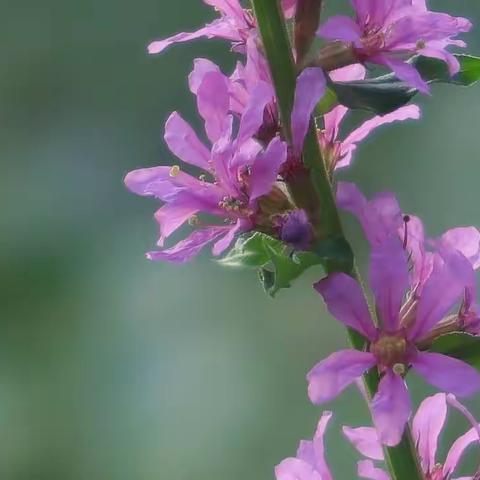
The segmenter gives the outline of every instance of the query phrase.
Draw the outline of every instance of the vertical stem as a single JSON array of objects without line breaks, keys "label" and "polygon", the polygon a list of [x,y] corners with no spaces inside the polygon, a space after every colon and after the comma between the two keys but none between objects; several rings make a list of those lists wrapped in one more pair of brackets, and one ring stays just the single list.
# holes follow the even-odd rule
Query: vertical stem
[{"label": "vertical stem", "polygon": [[[283,15],[278,0],[251,0],[257,21],[265,52],[270,68],[286,139],[291,140],[291,131],[290,118],[294,100],[296,81],[296,73],[290,44]],[[347,245],[343,232],[330,181],[322,157],[317,139],[315,126],[312,119],[303,152],[303,160],[310,174],[302,183],[309,184],[305,191],[314,193],[315,198],[310,198],[311,203],[317,202],[318,208],[312,210],[319,218],[314,219],[313,226],[319,226],[322,237],[335,238]],[[385,458],[392,480],[422,480],[423,477],[410,431],[408,427],[400,444],[396,447],[385,448]],[[379,377],[375,369],[364,375],[364,382],[370,399],[377,392]],[[366,348],[365,340],[355,331],[349,329],[348,334],[350,342],[355,349],[362,350]],[[330,265],[329,272],[343,270],[341,266]],[[353,276],[359,275],[351,268],[346,272]]]}]

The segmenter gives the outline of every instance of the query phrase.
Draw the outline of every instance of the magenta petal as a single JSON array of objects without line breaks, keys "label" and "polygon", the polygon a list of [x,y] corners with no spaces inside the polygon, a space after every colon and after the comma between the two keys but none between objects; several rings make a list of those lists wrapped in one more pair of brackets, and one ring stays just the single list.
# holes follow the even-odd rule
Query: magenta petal
[{"label": "magenta petal", "polygon": [[378,55],[369,59],[370,61],[384,65],[390,68],[400,80],[417,89],[421,92],[426,94],[430,94],[430,89],[427,83],[422,78],[414,66],[392,56],[382,55]]},{"label": "magenta petal", "polygon": [[408,391],[405,382],[401,376],[397,375],[388,369],[380,382],[378,391],[372,401],[371,406],[373,420],[378,432],[380,441],[384,444],[390,446],[396,446],[402,438],[406,423],[408,422],[411,412],[411,403]]},{"label": "magenta petal", "polygon": [[293,108],[291,116],[293,149],[296,154],[300,154],[302,150],[304,141],[310,122],[311,115],[315,107],[325,93],[326,81],[323,72],[320,68],[307,68],[298,76]]},{"label": "magenta petal", "polygon": [[389,476],[384,470],[375,467],[374,463],[370,460],[365,460],[358,462],[358,474],[360,478],[368,479],[373,480],[390,480]]},{"label": "magenta petal", "polygon": [[352,428],[350,427],[343,427],[343,433],[357,450],[364,456],[374,460],[384,460],[383,449],[378,437],[378,433],[375,428],[367,427]]},{"label": "magenta petal", "polygon": [[152,42],[148,46],[148,54],[158,54],[174,43],[178,43],[185,42],[203,37],[211,38],[218,37],[233,40],[237,39],[238,33],[230,24],[223,19],[218,19],[194,32],[183,32],[170,37],[166,39]]},{"label": "magenta petal", "polygon": [[465,287],[472,284],[473,271],[469,262],[462,254],[455,250],[447,250],[445,249],[441,251],[442,258],[437,260],[429,277],[422,290],[417,310],[415,322],[409,329],[408,334],[410,339],[420,339],[430,331],[438,322],[442,320],[445,316],[463,296]]},{"label": "magenta petal", "polygon": [[155,218],[159,224],[160,228],[160,237],[157,243],[158,246],[163,246],[164,240],[194,215],[199,211],[199,204],[194,201],[186,203],[170,204],[166,204],[159,209],[155,214]]},{"label": "magenta petal", "polygon": [[414,439],[420,458],[423,470],[427,472],[432,471],[436,464],[436,455],[439,436],[444,426],[447,415],[447,410],[446,395],[443,393],[439,393],[424,400],[419,407],[413,419],[413,433]]},{"label": "magenta petal", "polygon": [[176,112],[173,112],[168,119],[165,126],[165,133],[164,138],[171,152],[184,162],[198,167],[208,171],[210,167],[209,166],[210,152],[202,142],[198,138],[196,134],[189,124]]},{"label": "magenta petal", "polygon": [[334,317],[345,325],[351,327],[369,339],[374,339],[376,332],[363,292],[359,283],[348,275],[341,273],[335,273],[316,283],[314,287],[323,297],[329,311]]},{"label": "magenta petal", "polygon": [[227,17],[229,17],[233,20],[238,19],[244,19],[244,13],[243,9],[239,0],[204,0],[204,3],[214,7],[218,11]]},{"label": "magenta petal", "polygon": [[275,474],[276,480],[323,480],[319,472],[315,471],[314,467],[305,461],[295,458],[288,458],[275,467]]},{"label": "magenta petal", "polygon": [[441,244],[455,249],[461,252],[470,262],[475,270],[480,267],[480,231],[474,227],[459,227],[447,231],[441,236]]},{"label": "magenta petal", "polygon": [[210,60],[203,58],[196,58],[194,61],[194,68],[189,75],[188,79],[190,91],[197,96],[198,89],[206,74],[211,73],[209,72],[221,73],[220,67]]},{"label": "magenta petal", "polygon": [[381,323],[388,332],[396,332],[399,328],[399,314],[405,293],[409,285],[408,258],[400,240],[396,237],[390,237],[380,245],[373,248],[371,253],[370,276],[370,284],[375,296],[377,310],[379,314]]},{"label": "magenta petal", "polygon": [[[449,451],[443,469],[443,473],[446,478],[450,478],[450,476],[456,469],[459,465],[461,459],[468,447],[474,443],[477,443],[478,447],[480,447],[480,439],[476,429],[472,427],[468,432],[457,439],[452,446]],[[465,477],[468,478],[472,478],[472,480],[476,480],[472,477]]]},{"label": "magenta petal", "polygon": [[205,74],[201,83],[198,88],[197,95],[197,103],[199,112],[205,122],[205,127],[208,137],[212,143],[216,142],[222,135],[225,130],[228,119],[228,115],[230,103],[228,79],[222,73],[213,71]]},{"label": "magenta petal", "polygon": [[319,404],[327,402],[333,399],[337,396],[349,385],[357,378],[361,376],[364,372],[376,364],[376,359],[371,353],[356,351],[358,350],[341,350],[331,355],[316,365],[307,375],[307,379],[309,383],[308,390],[308,395],[313,404]]},{"label": "magenta petal", "polygon": [[352,19],[346,16],[332,16],[317,30],[317,35],[330,40],[340,40],[357,44],[360,40],[362,33],[358,24]]},{"label": "magenta petal", "polygon": [[326,412],[323,413],[318,423],[315,435],[313,441],[301,441],[297,453],[297,458],[306,462],[315,467],[315,470],[321,474],[322,480],[333,480],[333,478],[325,458],[324,436],[329,422],[332,417],[332,412]]},{"label": "magenta petal", "polygon": [[258,155],[251,169],[251,174],[249,179],[250,185],[250,201],[253,201],[262,196],[268,194],[271,190],[277,178],[280,168],[287,159],[287,146],[279,137],[275,137],[270,143],[265,151]]},{"label": "magenta petal", "polygon": [[252,91],[249,100],[241,117],[239,131],[237,141],[241,143],[256,134],[262,125],[264,118],[264,111],[269,102],[271,102],[273,98],[273,91],[271,85],[265,82],[259,82]]},{"label": "magenta petal", "polygon": [[228,227],[226,227],[224,236],[214,244],[212,251],[213,255],[217,256],[223,253],[231,244],[234,239],[236,234],[240,232],[245,226],[244,222],[240,218],[235,225]]},{"label": "magenta petal", "polygon": [[281,3],[284,14],[287,19],[293,17],[296,8],[297,0],[281,0]]},{"label": "magenta petal", "polygon": [[187,262],[197,255],[206,245],[225,233],[225,227],[208,227],[199,230],[195,230],[190,236],[176,244],[175,246],[165,250],[159,251],[154,251],[147,253],[147,259],[155,261],[163,260],[173,263],[183,263]]},{"label": "magenta petal", "polygon": [[426,381],[440,390],[462,397],[470,397],[480,390],[480,374],[475,368],[460,360],[442,354],[425,352],[418,352],[411,366],[421,375],[425,378]]}]

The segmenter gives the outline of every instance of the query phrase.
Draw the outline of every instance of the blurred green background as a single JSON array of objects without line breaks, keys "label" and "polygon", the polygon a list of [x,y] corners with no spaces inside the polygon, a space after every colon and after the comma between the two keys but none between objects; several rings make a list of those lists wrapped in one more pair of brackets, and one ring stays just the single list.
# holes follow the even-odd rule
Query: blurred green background
[{"label": "blurred green background", "polygon": [[[152,218],[157,202],[129,194],[121,183],[125,172],[135,168],[173,162],[162,141],[163,122],[172,110],[179,110],[197,127],[201,126],[185,81],[195,57],[210,56],[229,71],[235,60],[225,43],[200,41],[175,47],[159,57],[148,57],[144,48],[149,41],[198,26],[215,16],[200,0],[141,0],[136,2],[51,0],[3,0],[0,41],[3,57],[0,67],[0,194],[2,210],[0,217],[0,479],[5,480],[212,480],[261,480],[273,478],[273,466],[285,457],[294,454],[298,439],[311,437],[321,410],[307,402],[305,374],[320,358],[346,344],[343,328],[326,316],[322,303],[311,287],[315,271],[273,301],[265,296],[252,273],[222,269],[206,255],[187,265],[178,267],[145,261],[143,253],[153,247],[158,230]],[[422,98],[423,121],[384,129],[360,147],[355,166],[341,177],[356,181],[367,194],[386,189],[396,190],[405,210],[422,215],[432,236],[453,225],[480,224],[478,207],[480,87],[465,89],[438,85],[432,98]],[[357,456],[338,434],[341,424],[368,424],[368,415],[353,388],[335,402],[335,419],[327,440],[329,460],[338,479],[352,479]],[[467,16],[480,26],[480,5],[476,0],[430,1],[432,7]],[[365,258],[365,245],[353,220],[345,220],[361,258]],[[468,37],[471,53],[480,53],[480,31],[477,27]],[[463,420],[456,416],[449,431],[452,436],[467,429]],[[423,382],[412,382],[417,401],[425,392]],[[345,0],[330,4],[329,11],[348,6]]]}]

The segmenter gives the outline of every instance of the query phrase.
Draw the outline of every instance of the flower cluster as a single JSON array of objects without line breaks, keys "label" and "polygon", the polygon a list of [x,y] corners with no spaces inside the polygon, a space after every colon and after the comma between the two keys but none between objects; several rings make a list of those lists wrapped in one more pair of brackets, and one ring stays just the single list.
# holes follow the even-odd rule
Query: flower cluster
[{"label": "flower cluster", "polygon": [[[350,166],[361,141],[383,124],[420,119],[420,107],[406,102],[374,115],[346,134],[340,127],[351,106],[339,95],[327,108],[322,100],[332,94],[332,86],[372,83],[365,66],[373,63],[393,72],[393,82],[401,83],[412,97],[414,92],[430,92],[428,81],[416,67],[415,59],[419,56],[445,63],[451,77],[460,72],[459,60],[447,48],[466,46],[457,36],[470,30],[472,24],[466,19],[428,10],[425,0],[352,0],[356,17],[335,16],[312,26],[308,5],[320,6],[321,0],[284,0],[278,3],[284,20],[295,22],[295,32],[304,44],[293,46],[291,58],[296,59],[297,78],[289,118],[285,117],[254,12],[244,7],[239,0],[203,0],[217,11],[219,18],[191,33],[184,32],[149,44],[148,53],[158,54],[173,44],[203,37],[227,40],[238,60],[233,72],[226,74],[209,59],[197,58],[187,81],[205,128],[201,137],[177,111],[166,120],[164,139],[171,153],[182,162],[135,170],[127,174],[124,184],[135,194],[155,197],[163,203],[154,215],[159,227],[158,249],[147,254],[148,259],[182,263],[190,260],[210,243],[215,257],[228,252],[235,240],[258,232],[285,244],[284,261],[294,262],[299,251],[317,255],[329,232],[322,229],[325,206],[312,199],[311,165],[305,161],[305,138],[313,131],[327,184],[335,185],[336,206],[356,216],[370,245],[369,285],[375,302],[370,306],[355,274],[349,269],[327,268],[329,274],[314,285],[333,317],[364,338],[364,349],[343,349],[318,362],[307,375],[309,399],[316,405],[329,402],[369,371],[378,378],[378,387],[369,402],[374,428],[344,429],[344,434],[367,459],[359,463],[358,474],[363,478],[386,480],[390,476],[372,462],[383,460],[382,446],[394,447],[400,442],[411,419],[412,407],[406,379],[412,370],[442,392],[424,401],[413,420],[413,431],[424,476],[430,480],[449,480],[466,446],[480,439],[480,427],[456,397],[470,397],[480,390],[480,371],[451,353],[432,350],[437,340],[448,334],[467,335],[472,342],[480,335],[480,308],[477,303],[475,270],[480,267],[480,232],[474,227],[455,227],[437,238],[428,238],[420,218],[402,211],[394,193],[379,193],[369,201],[353,183],[336,182],[336,171]],[[329,480],[333,478],[324,456],[324,434],[332,413],[323,414],[313,441],[302,441],[296,457],[285,460],[275,469],[277,480]],[[438,438],[446,417],[447,405],[463,412],[473,428],[455,442],[443,466],[435,461]],[[182,226],[191,230],[184,239],[171,246],[164,245]],[[318,50],[306,56],[303,50],[313,44],[314,33],[324,41]]]}]

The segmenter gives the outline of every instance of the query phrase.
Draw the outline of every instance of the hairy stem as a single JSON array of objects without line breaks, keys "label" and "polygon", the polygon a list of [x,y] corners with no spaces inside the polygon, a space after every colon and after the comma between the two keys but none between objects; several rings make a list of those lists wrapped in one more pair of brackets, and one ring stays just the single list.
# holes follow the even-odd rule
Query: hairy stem
[{"label": "hairy stem", "polygon": [[[251,0],[254,10],[276,92],[277,100],[286,140],[291,140],[291,131],[290,118],[294,100],[296,80],[296,73],[291,48],[283,15],[278,0]],[[321,153],[317,139],[315,126],[312,118],[309,132],[306,139],[303,154],[304,163],[309,173],[302,181],[304,187],[298,192],[298,197],[308,195],[308,201],[301,197],[302,204],[311,205],[307,211],[311,219],[319,239],[330,238],[349,246],[344,236],[329,177]],[[401,443],[396,447],[385,448],[385,458],[392,480],[422,480],[423,478],[410,431],[408,428]],[[372,370],[363,377],[368,395],[370,399],[377,391],[379,380],[378,371]],[[350,342],[355,349],[364,350],[367,346],[364,339],[355,331],[349,330],[348,334]],[[344,263],[328,265],[328,273],[342,270],[353,276],[358,277],[358,273],[353,266],[346,268]],[[295,184],[291,189],[295,199]]]}]

